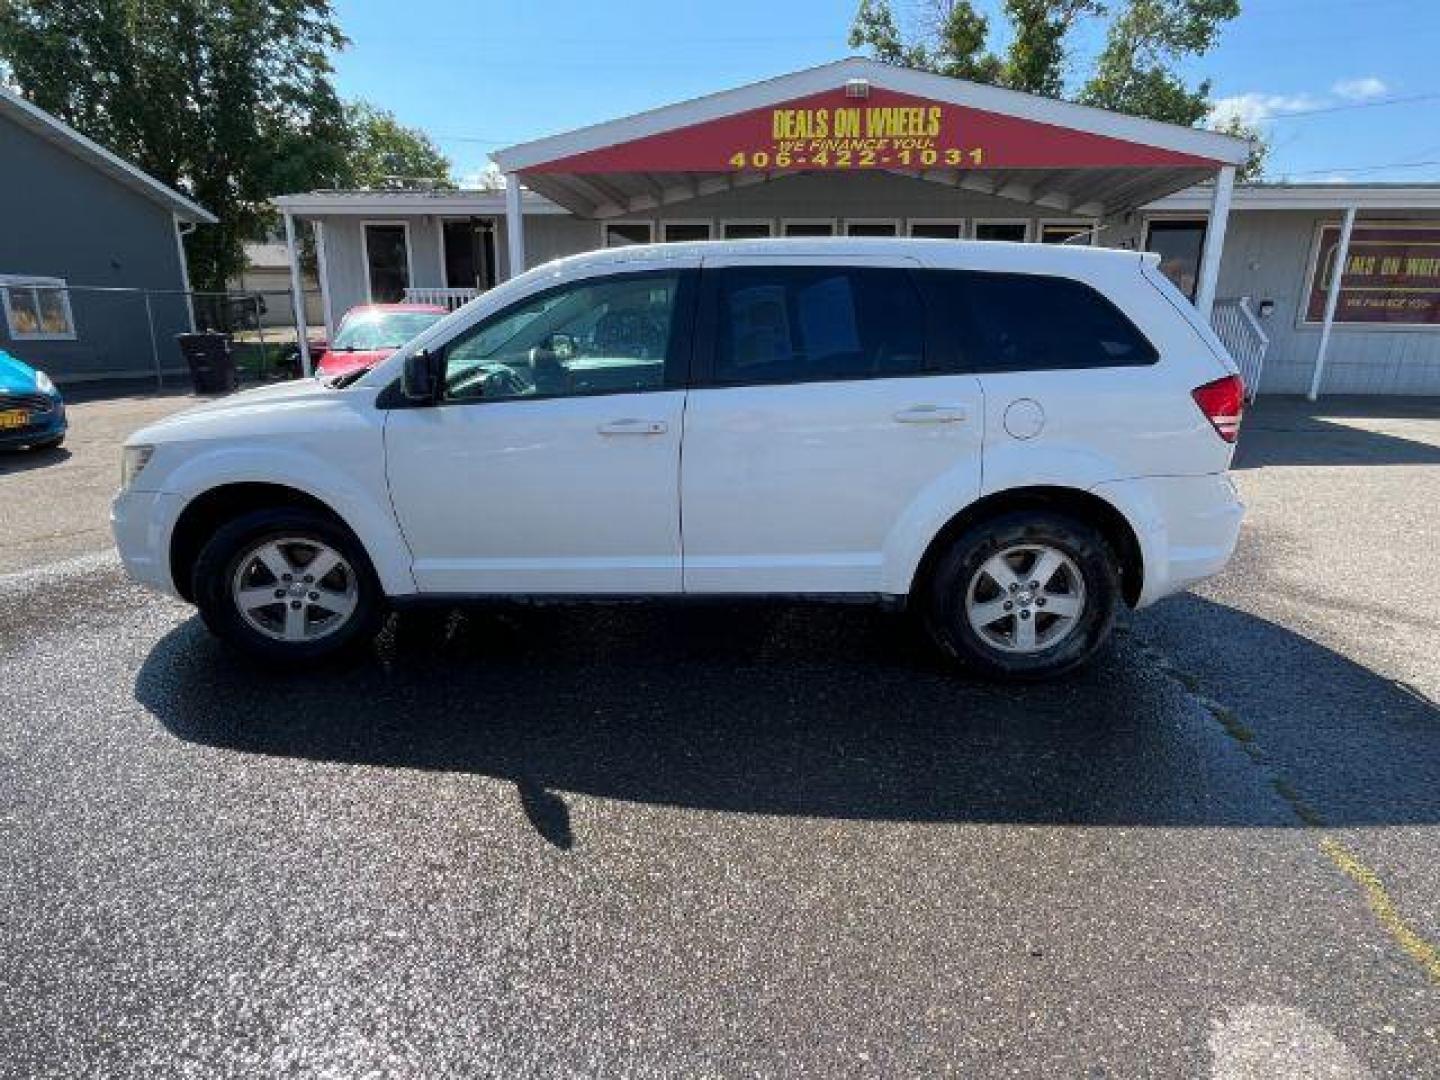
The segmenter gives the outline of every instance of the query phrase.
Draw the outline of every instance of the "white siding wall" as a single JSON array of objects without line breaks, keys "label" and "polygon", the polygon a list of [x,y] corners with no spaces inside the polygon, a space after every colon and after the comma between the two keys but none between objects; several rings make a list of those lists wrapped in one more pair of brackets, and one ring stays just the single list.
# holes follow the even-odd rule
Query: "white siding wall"
[{"label": "white siding wall", "polygon": [[[318,219],[323,223],[326,248],[326,263],[332,310],[337,323],[351,307],[369,302],[366,286],[362,225],[362,219],[354,216],[329,216]],[[394,216],[372,219],[390,221],[407,220],[409,227],[410,259],[413,287],[436,287],[444,285],[438,218],[417,215],[409,218]]]},{"label": "white siding wall", "polygon": [[[1318,326],[1301,326],[1299,320],[1307,301],[1308,272],[1316,226],[1321,222],[1339,224],[1340,214],[1285,211],[1264,211],[1232,214],[1217,296],[1249,295],[1257,302],[1268,299],[1276,302],[1275,312],[1263,323],[1271,339],[1260,390],[1269,393],[1297,394],[1308,391],[1320,335]],[[1379,329],[1336,324],[1331,339],[1321,394],[1440,393],[1440,328]],[[1420,216],[1385,213],[1383,221]]]}]

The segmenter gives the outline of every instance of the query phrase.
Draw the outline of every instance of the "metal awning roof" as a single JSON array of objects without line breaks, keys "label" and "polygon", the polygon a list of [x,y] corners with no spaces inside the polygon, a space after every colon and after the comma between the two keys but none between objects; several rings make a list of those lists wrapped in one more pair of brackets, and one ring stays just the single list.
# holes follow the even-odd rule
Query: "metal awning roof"
[{"label": "metal awning roof", "polygon": [[492,156],[500,168],[559,205],[586,217],[615,217],[808,172],[841,170],[889,172],[1068,213],[1093,216],[1150,202],[1211,177],[1220,167],[1242,163],[1250,150],[1247,141],[1214,132],[1176,126],[853,57],[830,64],[498,151]]},{"label": "metal awning roof", "polygon": [[[1098,217],[1114,211],[1138,207],[1213,177],[1214,167],[1187,167],[1162,168],[963,170],[880,170],[910,176],[965,191],[994,196],[1077,216]],[[521,174],[524,184],[554,203],[582,216],[604,219],[642,212],[712,194],[809,174],[806,170],[788,172],[725,174],[692,172],[672,173],[627,173],[596,175],[552,173]]]},{"label": "metal awning roof", "polygon": [[[1236,186],[1231,211],[1282,210],[1330,211],[1353,207],[1363,211],[1440,210],[1440,184],[1426,183],[1259,183]],[[1160,212],[1206,212],[1210,209],[1211,193],[1207,188],[1201,187],[1176,193],[1155,202],[1145,209]]]},{"label": "metal awning roof", "polygon": [[[489,189],[469,190],[321,190],[277,196],[270,201],[281,211],[304,216],[383,216],[390,213],[425,214],[452,216],[502,216],[506,212],[504,192]],[[540,195],[523,192],[523,210],[525,214],[566,214],[566,210]]]}]

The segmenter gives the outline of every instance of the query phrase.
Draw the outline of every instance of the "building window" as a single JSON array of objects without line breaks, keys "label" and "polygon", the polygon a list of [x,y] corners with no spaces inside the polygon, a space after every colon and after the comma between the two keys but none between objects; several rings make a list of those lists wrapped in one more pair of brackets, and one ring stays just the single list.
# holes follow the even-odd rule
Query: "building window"
[{"label": "building window", "polygon": [[739,220],[721,222],[721,235],[726,240],[768,238],[772,236],[772,223],[768,220]]},{"label": "building window", "polygon": [[811,220],[790,220],[782,223],[783,236],[788,237],[828,237],[834,235],[835,223],[832,219],[813,219]]},{"label": "building window", "polygon": [[1022,219],[1000,220],[979,221],[975,222],[975,239],[986,241],[1024,242],[1028,235],[1028,222]]},{"label": "building window", "polygon": [[442,237],[445,284],[446,288],[485,291],[497,283],[496,262],[495,228],[493,219],[446,220],[442,224]]},{"label": "building window", "polygon": [[652,239],[652,230],[651,223],[647,221],[628,221],[624,222],[606,222],[603,227],[603,247],[619,247],[650,243]]},{"label": "building window", "polygon": [[0,291],[9,335],[12,340],[74,340],[76,336],[68,289],[63,278],[0,277]]},{"label": "building window", "polygon": [[1195,297],[1206,232],[1206,219],[1193,219],[1175,220],[1151,220],[1146,228],[1145,250],[1160,254],[1159,269],[1185,296],[1193,301]]},{"label": "building window", "polygon": [[1334,313],[1334,323],[1369,325],[1377,329],[1385,326],[1440,327],[1440,221],[1413,220],[1409,221],[1365,221],[1354,225],[1345,264],[1337,267],[1341,224],[1333,221],[1319,226],[1313,248],[1313,259],[1301,320],[1308,325],[1323,323],[1330,286],[1339,272],[1339,286]]},{"label": "building window", "polygon": [[848,237],[894,237],[898,235],[899,229],[899,221],[892,219],[858,219],[847,221],[845,225],[845,232]]},{"label": "building window", "polygon": [[408,226],[402,222],[364,223],[365,264],[369,299],[373,303],[394,303],[402,301],[411,282],[410,253]]},{"label": "building window", "polygon": [[711,226],[709,221],[670,221],[661,223],[661,237],[664,242],[678,242],[707,240],[711,239]]},{"label": "building window", "polygon": [[1085,221],[1074,222],[1041,222],[1039,241],[1044,244],[1092,245],[1096,234],[1095,222]]},{"label": "building window", "polygon": [[922,220],[912,219],[909,223],[909,236],[917,238],[943,239],[958,240],[964,236],[964,219],[942,219]]}]

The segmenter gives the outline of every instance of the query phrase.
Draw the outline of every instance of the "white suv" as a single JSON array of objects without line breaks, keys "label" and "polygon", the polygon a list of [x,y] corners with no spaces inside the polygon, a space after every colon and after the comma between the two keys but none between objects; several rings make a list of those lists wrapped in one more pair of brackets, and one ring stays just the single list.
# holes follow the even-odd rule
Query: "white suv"
[{"label": "white suv", "polygon": [[532,270],[475,300],[360,377],[286,384],[207,403],[135,433],[124,447],[124,484],[112,511],[117,544],[131,576],[195,603],[212,631],[249,652],[276,661],[317,659],[369,637],[388,608],[409,602],[507,597],[770,596],[868,600],[917,611],[942,649],[984,673],[1017,678],[1049,677],[1083,663],[1106,639],[1120,602],[1139,608],[1220,570],[1234,547],[1243,510],[1228,476],[1243,392],[1225,348],[1145,254],[1065,247],[935,241],[805,239],[628,247],[564,259]]}]

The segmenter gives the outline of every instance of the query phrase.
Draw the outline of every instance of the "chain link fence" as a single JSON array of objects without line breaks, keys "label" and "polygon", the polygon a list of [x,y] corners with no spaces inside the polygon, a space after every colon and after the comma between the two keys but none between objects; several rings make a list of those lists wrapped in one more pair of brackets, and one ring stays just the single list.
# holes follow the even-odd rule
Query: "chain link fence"
[{"label": "chain link fence", "polygon": [[[229,341],[237,372],[242,385],[299,377],[301,370],[294,306],[289,290],[192,291],[75,285],[44,281],[20,283],[0,280],[4,319],[0,323],[0,347],[48,374],[63,387],[85,385],[100,393],[113,384],[117,390],[147,386],[160,390],[188,388],[191,376],[176,336],[196,330],[222,333]],[[305,294],[306,319],[312,359],[323,349],[325,332],[322,301],[318,289]]]}]

